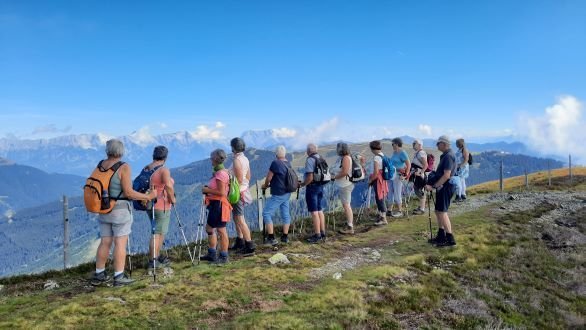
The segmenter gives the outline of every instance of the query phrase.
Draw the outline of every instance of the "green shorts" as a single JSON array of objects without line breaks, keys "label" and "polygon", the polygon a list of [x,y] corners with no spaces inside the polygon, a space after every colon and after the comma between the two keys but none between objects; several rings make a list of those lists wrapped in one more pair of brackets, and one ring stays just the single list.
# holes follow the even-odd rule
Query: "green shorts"
[{"label": "green shorts", "polygon": [[[168,231],[170,220],[171,211],[169,210],[155,210],[156,227],[155,232],[157,234],[166,235]],[[152,211],[147,211],[150,220],[152,220]]]}]

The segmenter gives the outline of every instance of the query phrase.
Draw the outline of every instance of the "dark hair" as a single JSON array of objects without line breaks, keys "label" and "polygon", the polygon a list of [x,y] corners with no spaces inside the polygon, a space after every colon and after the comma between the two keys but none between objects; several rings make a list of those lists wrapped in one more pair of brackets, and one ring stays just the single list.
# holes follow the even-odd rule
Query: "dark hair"
[{"label": "dark hair", "polygon": [[164,146],[161,145],[154,148],[153,155],[153,160],[157,161],[160,160],[166,160],[168,155],[168,149]]},{"label": "dark hair", "polygon": [[245,150],[245,143],[242,138],[236,137],[230,141],[231,148],[233,149],[233,152],[244,152]]},{"label": "dark hair", "polygon": [[392,139],[392,144],[394,144],[398,146],[398,147],[402,147],[403,143],[402,139],[397,137],[397,138]]},{"label": "dark hair", "polygon": [[376,140],[369,142],[370,149],[377,150],[382,150],[382,145],[381,141],[377,140]]},{"label": "dark hair", "polygon": [[341,156],[349,155],[350,154],[348,146],[348,144],[343,142],[341,142],[337,144],[336,150],[338,155]]}]

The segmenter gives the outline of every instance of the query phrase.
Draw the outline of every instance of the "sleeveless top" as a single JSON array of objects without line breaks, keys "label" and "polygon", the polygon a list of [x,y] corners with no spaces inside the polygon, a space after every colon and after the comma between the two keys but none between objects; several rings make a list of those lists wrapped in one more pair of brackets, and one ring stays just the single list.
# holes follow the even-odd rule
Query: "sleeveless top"
[{"label": "sleeveless top", "polygon": [[126,198],[125,194],[122,191],[121,181],[120,174],[119,172],[121,167],[113,174],[108,190],[110,197],[110,198],[114,198],[118,197],[119,194],[121,194],[119,198]]},{"label": "sleeveless top", "polygon": [[[349,179],[349,178],[348,174],[342,178],[334,180],[335,185],[341,188],[343,188],[352,185],[352,183]],[[347,157],[343,156],[338,158],[335,165],[336,175],[341,172],[342,172],[342,162],[344,157]],[[351,176],[352,168],[352,164],[351,162],[350,169],[350,174]],[[347,156],[349,157],[351,157],[352,156]]]},{"label": "sleeveless top", "polygon": [[[162,171],[159,171],[164,167],[161,167],[154,172],[151,178],[151,183],[157,191],[157,201],[155,204],[155,210],[170,210],[171,205],[168,199],[167,192],[164,185],[162,181]],[[174,186],[174,182],[173,178],[170,178],[170,184],[172,188]]]},{"label": "sleeveless top", "polygon": [[243,192],[247,190],[249,190],[249,181],[247,178],[247,174],[249,173],[250,169],[249,161],[247,157],[241,152],[239,153],[235,153],[234,156],[234,161],[230,170],[233,174],[234,172],[234,162],[238,161],[241,166],[241,168],[243,175],[243,179],[241,183],[240,181],[240,191]]}]

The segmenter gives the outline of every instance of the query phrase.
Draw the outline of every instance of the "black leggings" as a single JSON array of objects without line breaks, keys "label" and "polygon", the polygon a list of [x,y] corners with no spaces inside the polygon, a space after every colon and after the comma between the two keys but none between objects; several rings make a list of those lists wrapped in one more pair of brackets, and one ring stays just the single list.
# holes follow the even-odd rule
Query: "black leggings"
[{"label": "black leggings", "polygon": [[374,190],[376,205],[377,203],[377,208],[379,212],[386,212],[387,210],[386,204],[383,196],[378,196],[378,188],[377,190],[378,181],[374,181],[373,185],[372,186]]}]

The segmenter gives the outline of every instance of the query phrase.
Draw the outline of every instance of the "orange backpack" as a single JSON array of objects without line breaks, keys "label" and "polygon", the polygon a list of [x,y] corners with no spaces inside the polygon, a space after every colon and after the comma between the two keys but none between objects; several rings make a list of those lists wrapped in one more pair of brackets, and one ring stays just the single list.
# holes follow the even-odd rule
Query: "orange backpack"
[{"label": "orange backpack", "polygon": [[84,188],[84,201],[87,211],[93,213],[105,214],[110,212],[114,207],[122,192],[115,198],[109,197],[109,188],[112,178],[115,173],[124,162],[118,162],[108,169],[104,169],[102,166],[102,160],[100,162],[86,181]]}]

